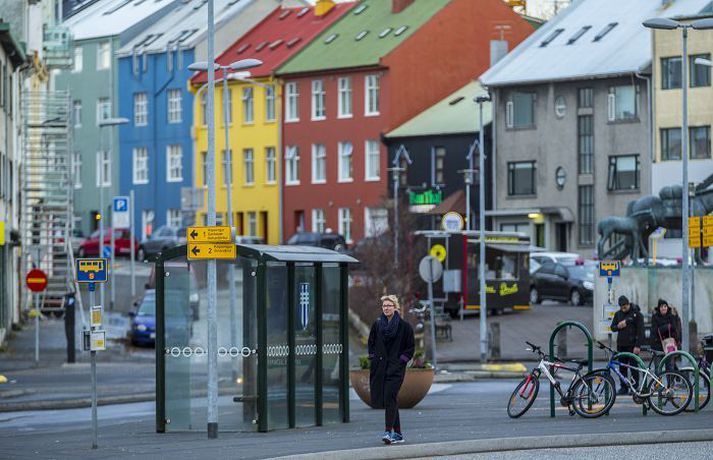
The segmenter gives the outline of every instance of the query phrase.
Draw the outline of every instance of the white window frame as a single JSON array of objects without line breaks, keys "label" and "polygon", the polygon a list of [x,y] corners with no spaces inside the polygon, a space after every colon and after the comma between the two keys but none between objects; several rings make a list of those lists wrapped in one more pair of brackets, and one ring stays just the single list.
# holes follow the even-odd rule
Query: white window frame
[{"label": "white window frame", "polygon": [[276,151],[275,147],[269,146],[265,148],[266,174],[265,180],[266,184],[275,184],[277,180],[277,176],[276,165],[277,164]]},{"label": "white window frame", "polygon": [[326,146],[322,144],[312,144],[312,153],[311,182],[314,184],[326,184],[326,159],[327,155],[326,150]]},{"label": "white window frame", "polygon": [[148,167],[148,149],[145,147],[137,147],[132,149],[132,162],[133,166],[132,173],[132,181],[134,185],[149,184]]},{"label": "white window frame", "polygon": [[342,119],[347,118],[353,118],[353,113],[352,86],[350,77],[340,77],[338,80],[338,118]]},{"label": "white window frame", "polygon": [[166,225],[173,228],[178,228],[182,227],[182,214],[180,209],[167,209],[166,214]]},{"label": "white window frame", "polygon": [[312,80],[311,86],[312,88],[311,120],[315,121],[326,120],[326,93],[323,79]]},{"label": "white window frame", "polygon": [[274,122],[276,119],[276,106],[275,89],[275,85],[268,85],[265,89],[265,122]]},{"label": "white window frame", "polygon": [[167,91],[167,111],[168,115],[167,119],[169,124],[180,123],[182,122],[182,91],[177,88],[172,88]]},{"label": "white window frame", "polygon": [[364,116],[376,116],[380,115],[380,80],[377,74],[366,75],[364,82],[365,88],[364,97],[365,95],[364,106]]},{"label": "white window frame", "polygon": [[505,114],[506,122],[506,127],[511,129],[514,125],[514,106],[513,101],[507,101],[506,104],[506,116]]},{"label": "white window frame", "polygon": [[285,185],[300,185],[299,174],[299,150],[297,146],[287,146],[285,153]]},{"label": "white window frame", "polygon": [[255,173],[254,166],[255,162],[254,153],[254,149],[250,148],[244,148],[243,151],[244,182],[244,185],[254,185],[255,181]]},{"label": "white window frame", "polygon": [[111,153],[107,150],[96,152],[96,187],[101,188],[111,187]]},{"label": "white window frame", "polygon": [[[97,98],[96,109],[96,118],[97,126],[102,121],[111,117],[112,110],[111,106],[111,102],[109,98],[103,97]],[[102,113],[106,110],[107,114],[107,117],[102,117]]]},{"label": "white window frame", "polygon": [[[369,182],[374,181],[380,181],[381,151],[379,142],[374,140],[366,140],[364,145],[365,163],[365,181]],[[376,175],[369,174],[374,167],[375,169]],[[374,151],[369,147],[375,147]]]},{"label": "white window frame", "polygon": [[[372,208],[366,207],[364,210],[364,233],[365,237],[369,237],[378,236],[382,234],[388,230],[388,211],[384,208]],[[385,225],[381,228],[374,226],[374,220],[371,213],[378,212],[385,215],[385,219],[383,221]]]},{"label": "white window frame", "polygon": [[148,123],[148,96],[146,92],[135,92],[133,96],[134,126],[146,126]]},{"label": "white window frame", "polygon": [[258,229],[257,226],[257,212],[253,211],[247,211],[247,230],[248,236],[257,236]]},{"label": "white window frame", "polygon": [[312,232],[324,233],[326,226],[326,220],[324,210],[319,208],[312,209]]},{"label": "white window frame", "polygon": [[351,212],[351,208],[338,208],[338,231],[345,239],[348,244],[352,242],[351,233],[351,229],[353,221]]},{"label": "white window frame", "polygon": [[338,182],[342,183],[353,182],[354,178],[353,157],[353,143],[346,141],[338,143]]},{"label": "white window frame", "polygon": [[83,71],[83,46],[76,46],[74,49],[74,58],[73,62],[72,73],[79,73]]},{"label": "white window frame", "polygon": [[233,162],[232,159],[232,149],[228,149],[227,151],[223,149],[221,152],[222,164],[223,180],[222,187],[227,187],[230,179],[231,188],[233,184],[232,177]]},{"label": "white window frame", "polygon": [[97,55],[96,70],[104,70],[111,69],[111,45],[110,41],[103,41],[97,45]]},{"label": "white window frame", "polygon": [[290,82],[285,84],[285,122],[299,122],[299,93],[298,89],[297,82]]},{"label": "white window frame", "polygon": [[173,183],[183,181],[183,169],[182,160],[183,156],[181,144],[171,144],[166,146],[166,182]]},{"label": "white window frame", "polygon": [[252,86],[242,88],[243,117],[243,124],[254,124],[254,90]]},{"label": "white window frame", "polygon": [[82,189],[82,179],[81,175],[82,169],[82,156],[81,152],[76,152],[76,150],[73,154],[73,161],[72,165],[73,173],[73,181],[74,189]]},{"label": "white window frame", "polygon": [[205,91],[201,94],[200,98],[201,112],[201,125],[203,126],[207,126],[207,96]]},{"label": "white window frame", "polygon": [[73,124],[74,128],[82,128],[82,100],[73,100]]},{"label": "white window frame", "polygon": [[[155,221],[155,212],[151,209],[143,209],[141,215],[141,229],[142,239],[148,239],[153,232],[153,229]],[[147,232],[147,227],[151,226],[150,232]]]}]

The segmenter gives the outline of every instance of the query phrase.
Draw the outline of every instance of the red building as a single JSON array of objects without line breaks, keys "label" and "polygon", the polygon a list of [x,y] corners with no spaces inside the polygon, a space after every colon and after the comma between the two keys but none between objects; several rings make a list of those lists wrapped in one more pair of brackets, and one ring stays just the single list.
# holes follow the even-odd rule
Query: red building
[{"label": "red building", "polygon": [[533,26],[515,13],[501,0],[364,0],[276,71],[284,83],[283,101],[284,107],[283,137],[284,155],[283,233],[287,238],[299,230],[323,232],[327,229],[343,234],[349,243],[382,232],[388,225],[386,203],[388,172],[386,147],[381,144],[381,136],[476,78],[491,65],[491,42],[503,53],[517,45],[533,31]]}]

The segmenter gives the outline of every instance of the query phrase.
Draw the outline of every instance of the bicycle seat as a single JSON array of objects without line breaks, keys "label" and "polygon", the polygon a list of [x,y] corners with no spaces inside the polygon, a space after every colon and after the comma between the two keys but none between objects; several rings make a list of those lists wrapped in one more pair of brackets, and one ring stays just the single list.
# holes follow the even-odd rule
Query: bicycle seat
[{"label": "bicycle seat", "polygon": [[574,363],[579,365],[584,366],[588,365],[589,362],[588,359],[569,359],[568,362]]}]

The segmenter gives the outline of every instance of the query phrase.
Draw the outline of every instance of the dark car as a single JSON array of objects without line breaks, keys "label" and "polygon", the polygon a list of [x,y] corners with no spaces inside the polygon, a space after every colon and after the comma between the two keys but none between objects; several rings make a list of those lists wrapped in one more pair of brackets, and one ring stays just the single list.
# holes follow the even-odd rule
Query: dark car
[{"label": "dark car", "polygon": [[156,292],[154,289],[147,290],[138,306],[137,312],[130,312],[131,319],[130,338],[133,345],[155,346],[156,330]]},{"label": "dark car", "polygon": [[142,240],[138,247],[137,260],[143,261],[150,257],[170,248],[181,244],[185,244],[186,240],[186,229],[167,226],[161,226],[152,233],[149,238]]},{"label": "dark car", "polygon": [[331,249],[340,252],[345,252],[347,248],[345,238],[341,235],[333,233],[303,232],[298,232],[291,237],[287,242],[288,245],[296,245],[322,247],[327,249]]},{"label": "dark car", "polygon": [[568,301],[573,305],[592,304],[593,297],[595,266],[581,261],[569,264],[547,261],[531,275],[530,304],[536,304],[545,299]]},{"label": "dark car", "polygon": [[[130,256],[131,250],[131,244],[130,231],[125,229],[114,229],[115,256]],[[78,249],[78,257],[99,256],[99,243],[100,232],[96,229],[88,238],[81,242]],[[110,247],[111,243],[111,229],[105,229],[104,236],[104,247]],[[139,246],[138,242],[134,237],[134,250],[136,251]]]}]

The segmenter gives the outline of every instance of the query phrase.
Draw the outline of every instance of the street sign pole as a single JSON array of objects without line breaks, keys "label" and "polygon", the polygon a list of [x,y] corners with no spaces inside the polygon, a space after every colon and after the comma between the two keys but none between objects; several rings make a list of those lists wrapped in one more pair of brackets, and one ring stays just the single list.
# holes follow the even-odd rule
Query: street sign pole
[{"label": "street sign pole", "polygon": [[[97,393],[96,370],[96,351],[92,350],[90,351],[91,373],[91,402],[92,424],[92,449],[97,449],[98,445],[98,438]],[[89,283],[89,296],[90,314],[92,309],[95,305],[95,283]],[[91,326],[91,330],[94,330],[94,326]]]},{"label": "street sign pole", "polygon": [[[116,260],[115,257],[115,229],[113,225],[110,230],[111,234],[110,240],[111,252],[111,269],[109,273],[110,279],[110,299],[109,310],[113,310],[115,301],[114,277],[115,265]],[[112,215],[114,212],[113,207],[112,209]]]},{"label": "street sign pole", "polygon": [[429,302],[431,313],[431,319],[430,323],[432,347],[432,358],[434,370],[438,371],[437,370],[437,349],[435,327],[436,316],[435,311],[435,307],[433,297],[433,288],[434,272],[433,265],[434,261],[438,261],[432,256],[429,260],[429,273],[430,275],[428,285],[428,292]]},{"label": "street sign pole", "polygon": [[485,153],[483,115],[483,103],[487,101],[482,97],[475,99],[479,106],[479,182],[479,237],[480,241],[479,246],[479,270],[480,292],[480,352],[481,364],[487,360],[489,348],[489,343],[487,335],[487,303],[485,275]]},{"label": "street sign pole", "polygon": [[36,269],[32,269],[27,274],[25,280],[26,286],[33,294],[34,305],[35,307],[33,311],[35,318],[35,361],[36,365],[39,365],[39,337],[41,300],[40,299],[40,293],[46,289],[47,283],[47,275],[42,270]]},{"label": "street sign pole", "polygon": [[35,363],[39,366],[39,341],[40,333],[39,335],[40,321],[40,297],[39,292],[34,292],[35,314]]}]

